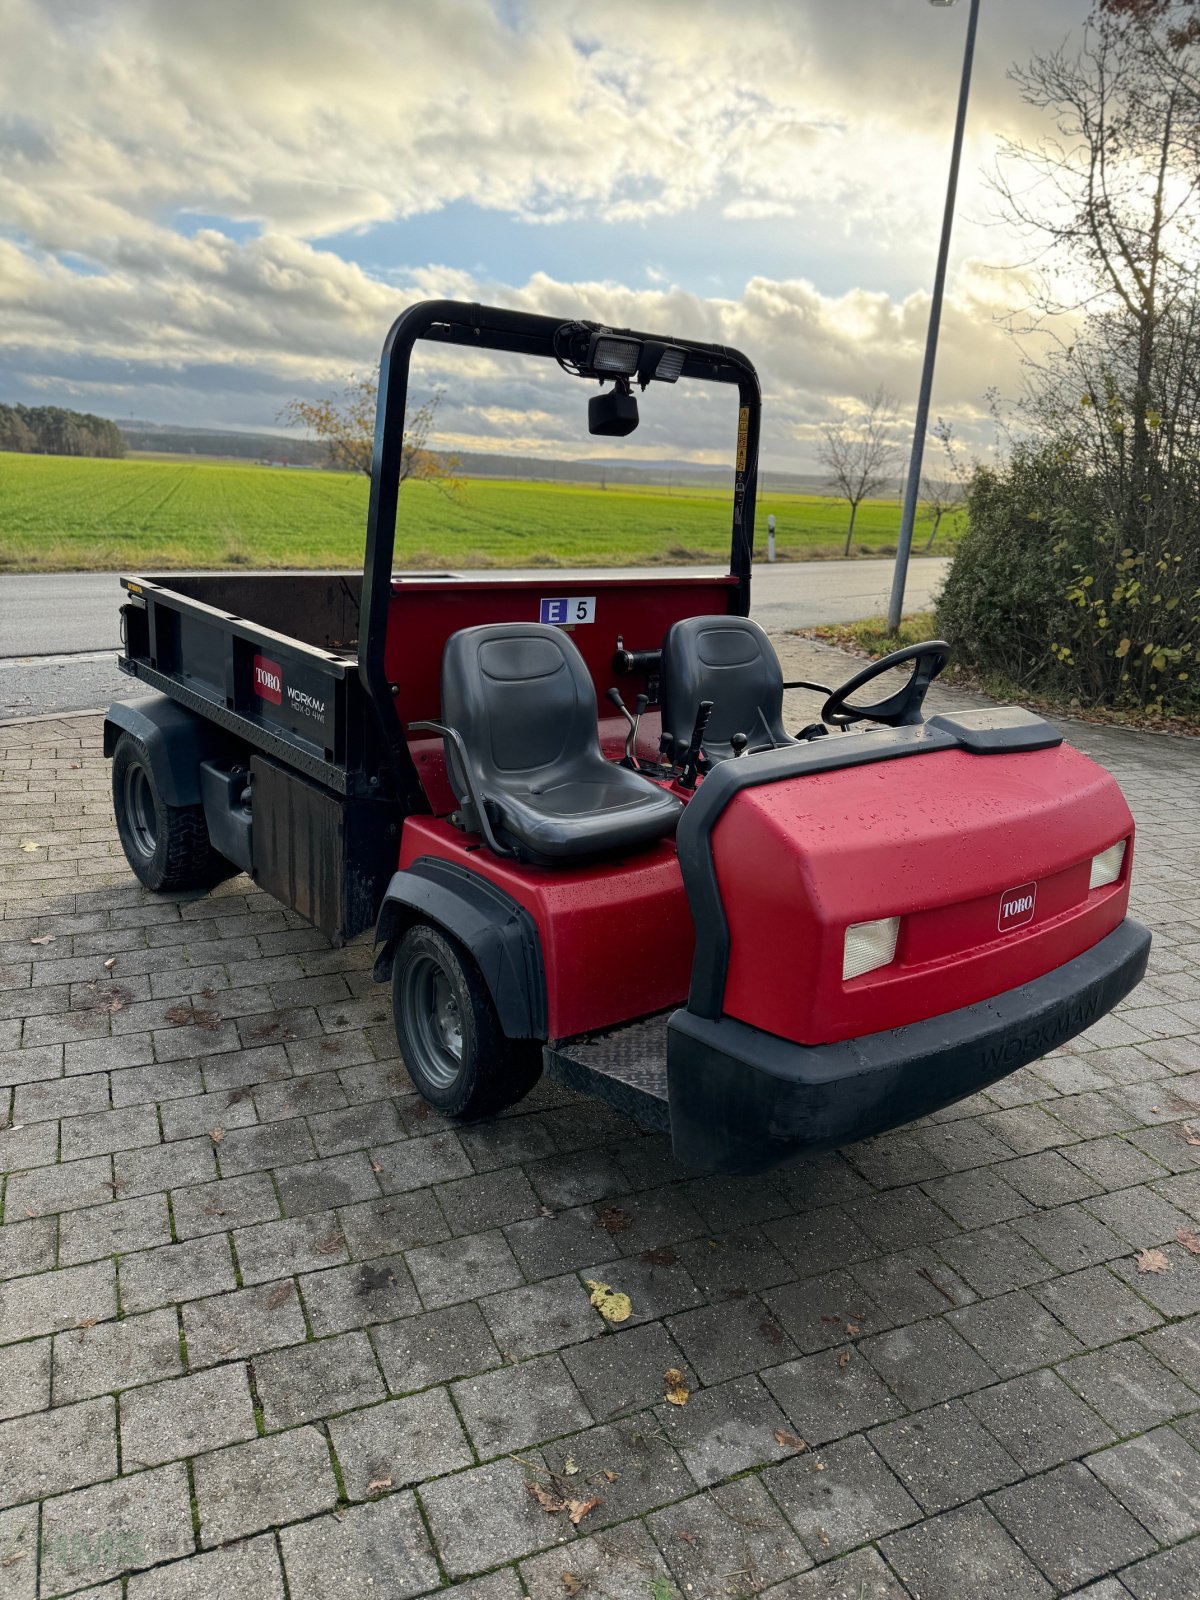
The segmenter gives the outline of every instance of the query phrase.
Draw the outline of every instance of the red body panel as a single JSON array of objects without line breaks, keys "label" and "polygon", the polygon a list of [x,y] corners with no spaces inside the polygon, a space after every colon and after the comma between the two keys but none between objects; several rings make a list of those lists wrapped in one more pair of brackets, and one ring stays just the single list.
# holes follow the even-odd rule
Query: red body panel
[{"label": "red body panel", "polygon": [[[548,575],[545,579],[393,580],[385,650],[385,667],[389,681],[399,687],[394,703],[402,724],[440,718],[440,666],[445,642],[457,630],[485,623],[538,621],[540,600],[572,595],[595,596],[595,622],[566,629],[582,655],[596,687],[601,736],[607,754],[621,755],[626,725],[603,697],[606,689],[616,683],[629,707],[645,686],[644,675],[615,676],[612,664],[618,634],[630,650],[657,650],[669,625],[692,615],[726,615],[738,584],[732,576],[702,576],[679,578],[564,578]],[[446,779],[441,738],[414,734],[409,745],[433,814],[447,815],[457,803]],[[638,750],[651,757],[656,754],[661,727],[656,709],[645,716]]]},{"label": "red body panel", "polygon": [[608,1027],[681,1004],[687,995],[694,944],[693,926],[673,842],[668,840],[633,856],[570,868],[542,868],[497,858],[474,838],[437,819],[413,816],[404,823],[399,862],[401,870],[423,856],[451,861],[501,887],[531,914],[539,932],[546,977],[549,1035],[554,1041]]},{"label": "red body panel", "polygon": [[[1128,900],[1133,821],[1115,779],[1066,745],[1053,749],[1009,755],[947,751],[836,770],[752,788],[739,794],[713,829],[713,857],[730,936],[730,957],[724,1000],[725,1014],[799,1044],[831,1043],[929,1018],[982,1000],[1048,972],[1092,947],[1123,920]],[[903,918],[894,962],[847,982],[841,978],[846,927],[895,915]],[[1130,840],[1118,883],[1089,893],[1090,859],[1123,837]],[[1017,895],[1000,928],[1002,895],[1019,888]],[[1029,884],[1037,885],[1031,918],[1025,903]]]}]

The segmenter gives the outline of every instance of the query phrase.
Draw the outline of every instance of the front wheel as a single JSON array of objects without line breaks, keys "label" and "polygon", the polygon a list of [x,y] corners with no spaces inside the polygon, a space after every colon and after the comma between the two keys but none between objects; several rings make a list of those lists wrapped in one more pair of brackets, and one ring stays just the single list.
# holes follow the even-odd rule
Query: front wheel
[{"label": "front wheel", "polygon": [[393,1015],[400,1050],[415,1087],[428,1102],[446,1115],[466,1121],[491,1116],[523,1098],[537,1082],[543,1066],[539,1041],[509,1039],[501,1029],[491,997],[476,964],[462,947],[428,924],[416,924],[404,934],[395,953],[392,978]]},{"label": "front wheel", "polygon": [[158,892],[210,887],[240,870],[212,849],[202,805],[174,806],[166,802],[155,780],[146,746],[129,732],[122,732],[113,752],[112,781],[114,813],[119,838],[130,866],[146,888]]}]

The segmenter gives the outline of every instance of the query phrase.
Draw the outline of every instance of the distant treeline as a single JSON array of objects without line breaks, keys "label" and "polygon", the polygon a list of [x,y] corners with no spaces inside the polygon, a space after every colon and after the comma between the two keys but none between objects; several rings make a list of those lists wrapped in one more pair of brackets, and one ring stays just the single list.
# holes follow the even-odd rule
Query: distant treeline
[{"label": "distant treeline", "polygon": [[125,441],[119,427],[110,419],[53,406],[43,407],[9,406],[0,404],[0,451],[98,457],[124,457]]},{"label": "distant treeline", "polygon": [[191,430],[177,426],[149,425],[127,422],[121,428],[127,448],[141,452],[184,454],[261,461],[300,466],[324,466],[328,464],[328,448],[318,441],[268,434],[225,432],[208,429]]}]

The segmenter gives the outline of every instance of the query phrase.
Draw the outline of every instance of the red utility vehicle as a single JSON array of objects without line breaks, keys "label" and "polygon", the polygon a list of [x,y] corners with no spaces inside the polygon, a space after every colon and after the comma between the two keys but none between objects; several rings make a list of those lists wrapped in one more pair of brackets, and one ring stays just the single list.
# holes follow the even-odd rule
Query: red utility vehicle
[{"label": "red utility vehicle", "polygon": [[[433,1106],[463,1119],[490,1115],[521,1098],[544,1070],[669,1132],[683,1162],[730,1173],[762,1170],[796,1153],[845,1143],[930,1112],[1003,1076],[1094,1024],[1142,978],[1150,935],[1127,916],[1134,824],[1116,782],[1039,717],[1015,707],[923,717],[922,703],[949,652],[935,640],[871,664],[839,689],[785,683],[772,645],[749,615],[760,395],[752,364],[734,349],[452,302],[426,302],[403,313],[384,346],[364,569],[360,574],[183,576],[125,579],[123,668],[157,693],[111,706],[105,727],[119,831],[133,871],[153,890],[207,885],[240,869],[340,941],[376,926],[376,978],[391,983],[398,1042],[415,1085]],[[588,406],[591,432],[619,436],[637,426],[636,386],[683,380],[732,386],[737,395],[730,572],[724,576],[607,578],[393,577],[392,567],[409,359],[417,340],[545,358],[603,387]],[[790,733],[782,720],[787,687],[820,690],[821,720]],[[879,678],[882,699],[859,698]]]}]

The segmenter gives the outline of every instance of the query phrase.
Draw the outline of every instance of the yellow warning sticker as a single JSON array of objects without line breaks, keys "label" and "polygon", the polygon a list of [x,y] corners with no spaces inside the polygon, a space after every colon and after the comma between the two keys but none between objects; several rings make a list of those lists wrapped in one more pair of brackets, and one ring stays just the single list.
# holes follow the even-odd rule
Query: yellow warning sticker
[{"label": "yellow warning sticker", "polygon": [[746,466],[749,418],[749,407],[742,407],[739,411],[736,462],[736,469],[738,473],[744,473]]}]

